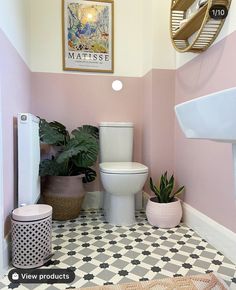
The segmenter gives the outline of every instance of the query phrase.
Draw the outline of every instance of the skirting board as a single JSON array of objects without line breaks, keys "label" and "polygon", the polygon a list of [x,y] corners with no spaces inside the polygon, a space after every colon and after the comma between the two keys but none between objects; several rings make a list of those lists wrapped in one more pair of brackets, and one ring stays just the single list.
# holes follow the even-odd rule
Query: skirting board
[{"label": "skirting board", "polygon": [[236,233],[233,232],[215,221],[189,205],[183,202],[183,222],[192,229],[203,238],[223,254],[235,264],[236,264]]}]

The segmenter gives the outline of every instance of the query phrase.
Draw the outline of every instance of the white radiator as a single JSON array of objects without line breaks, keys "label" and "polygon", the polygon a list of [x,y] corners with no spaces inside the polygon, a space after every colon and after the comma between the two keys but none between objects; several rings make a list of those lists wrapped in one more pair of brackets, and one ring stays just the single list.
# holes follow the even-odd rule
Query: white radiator
[{"label": "white radiator", "polygon": [[18,116],[18,207],[28,204],[36,204],[40,196],[40,179],[39,174],[40,152],[39,127],[39,118],[31,114],[27,113],[19,113]]}]

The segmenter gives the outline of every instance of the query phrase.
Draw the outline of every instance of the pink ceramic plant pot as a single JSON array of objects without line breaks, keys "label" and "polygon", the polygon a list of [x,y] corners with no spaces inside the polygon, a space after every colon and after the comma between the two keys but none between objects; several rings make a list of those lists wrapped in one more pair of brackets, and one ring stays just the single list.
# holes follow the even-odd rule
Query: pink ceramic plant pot
[{"label": "pink ceramic plant pot", "polygon": [[146,211],[147,218],[149,223],[154,226],[161,228],[172,228],[178,225],[179,224],[182,217],[182,209],[180,200],[177,197],[173,202],[167,203],[161,203],[157,202],[157,198],[155,197],[150,197],[147,204]]}]

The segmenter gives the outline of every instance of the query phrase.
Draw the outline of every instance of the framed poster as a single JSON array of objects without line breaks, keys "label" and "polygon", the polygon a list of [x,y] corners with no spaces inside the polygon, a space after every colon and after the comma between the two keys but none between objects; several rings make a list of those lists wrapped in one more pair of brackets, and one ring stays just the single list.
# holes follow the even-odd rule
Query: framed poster
[{"label": "framed poster", "polygon": [[95,1],[87,0],[62,0],[63,36],[63,70],[70,70],[98,72],[113,72],[114,62],[113,56],[114,46],[113,34],[114,26],[113,22],[114,14],[113,0],[99,0]]}]

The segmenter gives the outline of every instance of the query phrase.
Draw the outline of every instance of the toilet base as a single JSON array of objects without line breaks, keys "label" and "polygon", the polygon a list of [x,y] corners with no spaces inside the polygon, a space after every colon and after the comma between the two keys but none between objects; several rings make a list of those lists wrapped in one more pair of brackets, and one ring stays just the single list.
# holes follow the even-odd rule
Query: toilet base
[{"label": "toilet base", "polygon": [[136,223],[135,214],[135,197],[132,193],[132,195],[114,195],[107,193],[105,193],[104,204],[105,220],[111,224],[119,226],[130,226]]}]

